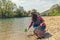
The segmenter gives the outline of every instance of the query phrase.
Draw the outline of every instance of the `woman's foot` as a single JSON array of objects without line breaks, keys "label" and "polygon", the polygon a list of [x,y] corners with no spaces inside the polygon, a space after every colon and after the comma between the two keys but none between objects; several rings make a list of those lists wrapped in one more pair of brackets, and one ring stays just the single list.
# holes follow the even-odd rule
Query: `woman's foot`
[{"label": "woman's foot", "polygon": [[44,36],[43,37],[39,37],[36,39],[40,39],[45,38]]},{"label": "woman's foot", "polygon": [[46,38],[44,36],[41,38]]},{"label": "woman's foot", "polygon": [[43,39],[39,37],[38,37],[37,39]]}]

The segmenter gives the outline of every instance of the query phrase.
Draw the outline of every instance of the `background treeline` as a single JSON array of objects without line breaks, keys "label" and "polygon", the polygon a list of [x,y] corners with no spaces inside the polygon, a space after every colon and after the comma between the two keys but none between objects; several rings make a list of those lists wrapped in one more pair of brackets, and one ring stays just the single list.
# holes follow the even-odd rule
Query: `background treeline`
[{"label": "background treeline", "polygon": [[49,9],[48,10],[41,13],[41,15],[46,16],[60,16],[60,4],[56,4],[54,5]]},{"label": "background treeline", "polygon": [[[29,11],[24,10],[24,8],[20,6],[18,8],[17,5],[9,0],[0,0],[0,18],[6,18],[19,17],[26,17],[31,16],[31,12],[33,12],[31,10]],[[34,8],[33,11],[36,11],[37,12]]]},{"label": "background treeline", "polygon": [[25,10],[24,11],[23,7],[19,6],[20,7],[15,6],[17,5],[15,4],[9,0],[0,0],[0,18],[4,18],[15,17],[19,17],[28,16],[25,14],[27,14]]},{"label": "background treeline", "polygon": [[24,10],[24,8],[20,6],[18,8],[15,3],[14,3],[9,0],[0,0],[0,18],[5,18],[18,17],[26,17],[31,16],[31,12],[34,11],[36,12],[36,14],[44,16],[53,16],[60,15],[60,5],[58,4],[53,5],[50,9],[46,11],[41,13],[37,12],[37,10],[33,9],[28,11]]}]

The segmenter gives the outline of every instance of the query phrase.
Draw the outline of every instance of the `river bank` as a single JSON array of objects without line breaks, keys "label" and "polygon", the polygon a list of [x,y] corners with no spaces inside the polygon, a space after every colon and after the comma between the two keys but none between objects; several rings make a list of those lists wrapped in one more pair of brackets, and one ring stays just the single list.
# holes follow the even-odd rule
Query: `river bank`
[{"label": "river bank", "polygon": [[[48,34],[46,34],[46,38],[42,40],[60,40],[60,16],[49,16],[47,17],[43,17],[45,21],[46,25],[46,32],[50,33]],[[34,36],[33,38],[29,39],[31,38],[27,38],[26,40],[35,40]]]},{"label": "river bank", "polygon": [[[29,24],[30,20],[30,18],[14,18],[16,19],[11,19],[5,20],[4,18],[4,21],[0,20],[0,40],[34,40],[37,39],[33,37],[29,38],[25,36],[28,34],[31,34],[32,33],[31,28],[28,33],[27,31],[27,33],[22,31],[26,25],[26,28]],[[45,21],[47,27],[46,28],[46,32],[50,33],[48,34],[47,34],[45,39],[42,40],[60,40],[59,37],[60,39],[60,16],[46,16],[48,17],[43,17]],[[32,29],[33,31],[33,28]]]}]

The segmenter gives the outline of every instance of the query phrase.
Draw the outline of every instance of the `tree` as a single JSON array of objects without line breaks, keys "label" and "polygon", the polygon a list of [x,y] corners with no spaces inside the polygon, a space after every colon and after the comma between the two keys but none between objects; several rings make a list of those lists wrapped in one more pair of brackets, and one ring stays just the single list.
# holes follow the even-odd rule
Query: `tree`
[{"label": "tree", "polygon": [[14,17],[21,17],[25,16],[26,12],[24,11],[23,7],[19,6],[16,10],[16,14],[18,14]]},{"label": "tree", "polygon": [[42,13],[41,14],[49,16],[59,16],[60,14],[60,5],[58,4],[53,5],[50,9],[49,9],[46,11]]},{"label": "tree", "polygon": [[12,17],[13,11],[16,5],[16,4],[13,3],[9,0],[1,0],[0,3],[0,13],[2,16],[3,17]]}]

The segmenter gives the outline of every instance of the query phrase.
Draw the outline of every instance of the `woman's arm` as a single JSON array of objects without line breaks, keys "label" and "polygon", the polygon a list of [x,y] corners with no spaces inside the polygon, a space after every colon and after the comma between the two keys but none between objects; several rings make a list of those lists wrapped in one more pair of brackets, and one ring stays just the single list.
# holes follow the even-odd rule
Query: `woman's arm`
[{"label": "woman's arm", "polygon": [[41,22],[40,26],[46,26],[44,19],[40,16],[39,15],[39,19]]},{"label": "woman's arm", "polygon": [[29,26],[28,31],[30,29],[33,23],[33,21],[32,21]]}]

